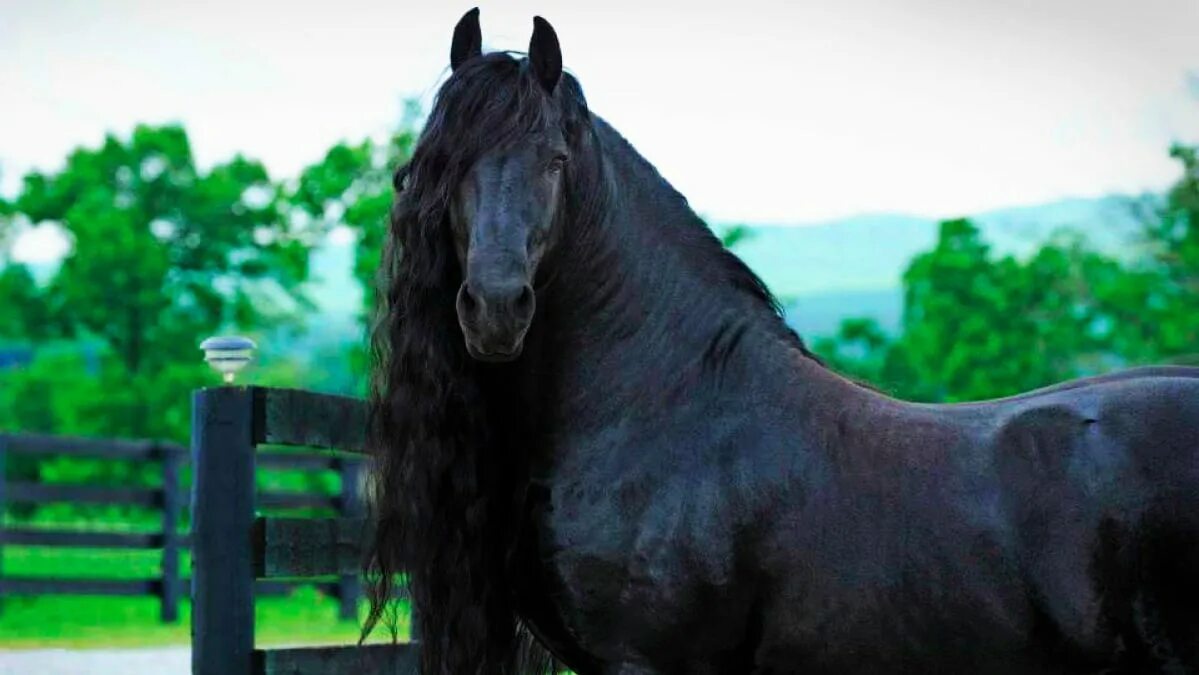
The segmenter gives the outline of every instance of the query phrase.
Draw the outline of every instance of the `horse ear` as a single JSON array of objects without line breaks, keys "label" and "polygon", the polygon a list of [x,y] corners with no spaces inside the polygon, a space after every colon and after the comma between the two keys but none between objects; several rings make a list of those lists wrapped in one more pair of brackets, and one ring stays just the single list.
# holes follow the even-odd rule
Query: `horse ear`
[{"label": "horse ear", "polygon": [[470,59],[481,55],[481,33],[479,21],[479,8],[475,7],[464,14],[455,27],[452,40],[450,59],[452,70],[457,70],[461,64]]},{"label": "horse ear", "polygon": [[550,24],[539,16],[534,16],[534,29],[529,48],[529,59],[534,73],[545,90],[552,94],[562,74],[562,57],[559,43],[556,33]]}]

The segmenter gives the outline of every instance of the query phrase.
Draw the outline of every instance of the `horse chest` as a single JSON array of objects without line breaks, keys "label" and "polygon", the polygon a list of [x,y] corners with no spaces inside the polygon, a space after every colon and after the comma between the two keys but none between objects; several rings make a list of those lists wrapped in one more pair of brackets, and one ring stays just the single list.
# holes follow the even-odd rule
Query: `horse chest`
[{"label": "horse chest", "polygon": [[667,483],[649,487],[633,479],[609,484],[558,485],[538,517],[536,526],[541,542],[541,574],[554,606],[553,621],[583,650],[603,660],[679,643],[695,644],[697,632],[707,635],[707,643],[735,642],[740,633],[733,617],[746,611],[733,609],[725,620],[711,620],[712,607],[747,607],[749,594],[736,581],[732,568],[731,534],[714,522],[712,512],[718,507],[684,485]]}]

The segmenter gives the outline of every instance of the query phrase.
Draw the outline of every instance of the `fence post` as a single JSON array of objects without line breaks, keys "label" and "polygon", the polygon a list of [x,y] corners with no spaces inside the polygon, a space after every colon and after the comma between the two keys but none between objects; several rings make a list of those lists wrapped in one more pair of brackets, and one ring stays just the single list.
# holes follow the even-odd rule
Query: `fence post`
[{"label": "fence post", "polygon": [[180,545],[178,529],[183,500],[180,483],[180,467],[182,456],[179,448],[170,444],[158,444],[155,451],[162,463],[163,488],[162,534],[163,538],[162,559],[162,581],[160,615],[162,623],[173,623],[178,621],[178,614],[180,594],[180,582],[179,567]]},{"label": "fence post", "polygon": [[[338,503],[340,516],[345,518],[362,516],[364,503],[360,489],[360,480],[364,463],[357,459],[338,458],[335,463],[341,479],[341,487]],[[358,600],[361,596],[361,580],[358,574],[339,576],[337,592],[339,604],[339,619],[344,620],[356,620]]]},{"label": "fence post", "polygon": [[192,493],[192,540],[193,562],[192,587],[192,675],[252,675],[254,632],[254,579],[251,555],[254,499],[253,388],[221,387],[193,392],[192,438],[191,449],[194,475]]}]

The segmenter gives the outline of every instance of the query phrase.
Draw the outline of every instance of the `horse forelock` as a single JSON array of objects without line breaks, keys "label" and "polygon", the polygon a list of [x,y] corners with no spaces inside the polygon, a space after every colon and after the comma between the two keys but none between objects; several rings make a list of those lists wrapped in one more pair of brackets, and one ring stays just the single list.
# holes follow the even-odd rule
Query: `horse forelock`
[{"label": "horse forelock", "polygon": [[408,165],[399,169],[405,176],[405,192],[414,191],[424,197],[432,192],[443,209],[447,205],[450,193],[461,181],[465,173],[482,154],[493,148],[507,146],[528,135],[558,125],[568,137],[576,135],[586,123],[589,113],[581,88],[572,76],[565,73],[553,94],[547,93],[530,70],[527,59],[518,59],[508,52],[494,52],[468,61],[452,74],[440,88]]}]

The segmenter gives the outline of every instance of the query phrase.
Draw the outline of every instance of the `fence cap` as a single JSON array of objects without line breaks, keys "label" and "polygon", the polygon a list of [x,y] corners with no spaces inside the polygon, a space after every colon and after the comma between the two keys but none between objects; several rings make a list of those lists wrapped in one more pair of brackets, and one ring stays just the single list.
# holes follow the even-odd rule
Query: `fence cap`
[{"label": "fence cap", "polygon": [[206,339],[200,344],[200,349],[205,352],[205,360],[209,365],[222,374],[226,383],[232,383],[235,375],[252,359],[257,346],[254,341],[246,337],[238,336],[214,336]]}]

